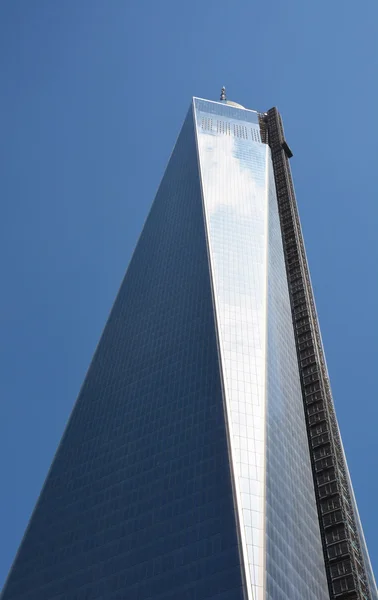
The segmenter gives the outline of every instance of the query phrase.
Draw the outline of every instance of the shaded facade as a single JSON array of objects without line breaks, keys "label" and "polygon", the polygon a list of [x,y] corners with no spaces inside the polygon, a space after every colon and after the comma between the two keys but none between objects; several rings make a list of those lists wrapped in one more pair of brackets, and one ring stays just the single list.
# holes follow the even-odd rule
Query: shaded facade
[{"label": "shaded facade", "polygon": [[288,161],[291,154],[277,109],[261,114],[233,104],[194,98],[65,432],[4,589],[2,600],[146,599],[279,600],[376,599],[376,590],[334,414]]}]

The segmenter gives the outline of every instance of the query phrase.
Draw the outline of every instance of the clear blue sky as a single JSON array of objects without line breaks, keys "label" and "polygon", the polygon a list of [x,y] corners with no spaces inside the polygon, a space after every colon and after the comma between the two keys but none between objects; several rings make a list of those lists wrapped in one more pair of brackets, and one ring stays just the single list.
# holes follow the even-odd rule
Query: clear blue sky
[{"label": "clear blue sky", "polygon": [[183,2],[175,0],[3,0],[0,5],[0,169],[1,227],[0,364],[0,586],[5,579],[45,477],[192,96],[218,99],[221,86],[226,85],[229,98],[253,109],[265,110],[276,104],[283,115],[287,138],[295,154],[292,165],[337,411],[373,565],[378,571],[377,499],[378,491],[377,317],[378,295],[377,261],[378,69],[378,5],[376,0],[261,1],[245,0],[215,0]]}]

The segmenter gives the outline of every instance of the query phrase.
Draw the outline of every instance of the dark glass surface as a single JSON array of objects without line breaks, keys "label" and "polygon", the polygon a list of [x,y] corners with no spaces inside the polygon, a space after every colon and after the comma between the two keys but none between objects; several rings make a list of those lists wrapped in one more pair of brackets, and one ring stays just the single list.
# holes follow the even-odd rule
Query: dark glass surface
[{"label": "dark glass surface", "polygon": [[3,600],[88,600],[93,599],[152,600],[242,600],[242,579],[235,522],[212,302],[192,115],[190,111],[184,125],[72,415],[5,588]]}]

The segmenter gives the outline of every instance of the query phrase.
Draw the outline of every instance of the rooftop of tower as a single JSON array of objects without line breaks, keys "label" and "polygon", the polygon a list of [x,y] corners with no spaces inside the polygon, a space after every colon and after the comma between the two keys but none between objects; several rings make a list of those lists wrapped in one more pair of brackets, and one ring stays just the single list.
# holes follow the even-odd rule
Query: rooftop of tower
[{"label": "rooftop of tower", "polygon": [[245,109],[246,108],[238,103],[228,100],[227,99],[225,103],[232,106],[239,108]]}]

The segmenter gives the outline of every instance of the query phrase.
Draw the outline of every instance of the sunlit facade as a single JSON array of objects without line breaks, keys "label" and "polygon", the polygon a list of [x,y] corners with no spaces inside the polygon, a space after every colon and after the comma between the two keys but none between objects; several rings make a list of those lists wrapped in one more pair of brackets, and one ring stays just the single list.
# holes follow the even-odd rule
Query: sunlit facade
[{"label": "sunlit facade", "polygon": [[227,421],[232,472],[248,598],[263,600],[266,585],[269,598],[327,600],[328,592],[319,529],[291,313],[270,148],[261,141],[258,112],[194,98],[195,123],[216,323]]},{"label": "sunlit facade", "polygon": [[1,600],[182,600],[377,600],[376,588],[335,419],[288,162],[291,155],[277,110],[259,113],[227,101],[223,91],[220,103],[194,97],[67,427],[7,581]]}]

